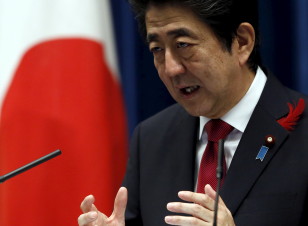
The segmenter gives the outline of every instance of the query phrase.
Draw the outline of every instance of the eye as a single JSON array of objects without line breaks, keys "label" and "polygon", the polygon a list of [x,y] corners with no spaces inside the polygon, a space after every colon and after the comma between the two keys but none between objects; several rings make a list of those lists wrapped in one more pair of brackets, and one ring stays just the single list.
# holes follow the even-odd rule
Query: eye
[{"label": "eye", "polygon": [[177,48],[184,48],[188,46],[189,46],[189,44],[184,42],[178,42],[177,44]]},{"label": "eye", "polygon": [[156,53],[161,51],[164,50],[160,47],[154,47],[150,48],[150,50],[152,53]]}]

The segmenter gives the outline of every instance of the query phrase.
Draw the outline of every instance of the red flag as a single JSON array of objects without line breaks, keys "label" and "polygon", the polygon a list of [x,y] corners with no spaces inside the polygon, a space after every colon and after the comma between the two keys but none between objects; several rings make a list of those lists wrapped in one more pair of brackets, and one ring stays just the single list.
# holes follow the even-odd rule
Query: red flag
[{"label": "red flag", "polygon": [[[47,3],[40,3],[39,7],[31,7],[29,11],[19,5],[14,7],[19,7],[29,13],[29,21],[19,21],[19,23],[29,22],[29,33],[32,24],[34,28],[38,24],[32,41],[26,41],[27,47],[21,48],[20,55],[16,54],[15,69],[8,70],[9,84],[2,101],[0,128],[0,174],[2,175],[53,151],[60,148],[64,154],[11,179],[0,185],[0,225],[6,226],[25,225],[77,225],[77,218],[80,213],[79,206],[85,195],[92,194],[96,196],[96,205],[103,211],[110,214],[112,210],[114,197],[121,183],[125,169],[127,142],[125,111],[120,88],[119,80],[116,76],[116,66],[115,57],[110,57],[109,53],[115,53],[110,37],[112,31],[105,16],[110,17],[107,1],[100,2],[92,0],[80,3],[76,7],[76,1],[58,0],[47,7]],[[32,21],[31,13],[37,16],[42,16],[41,20]],[[99,31],[91,33],[91,29],[95,30],[95,25]],[[30,36],[27,32],[19,35]],[[54,19],[58,14],[61,18]],[[59,9],[65,13],[60,14]],[[81,29],[87,27],[85,31]],[[42,34],[47,30],[47,34]],[[80,18],[81,14],[85,17]]]}]

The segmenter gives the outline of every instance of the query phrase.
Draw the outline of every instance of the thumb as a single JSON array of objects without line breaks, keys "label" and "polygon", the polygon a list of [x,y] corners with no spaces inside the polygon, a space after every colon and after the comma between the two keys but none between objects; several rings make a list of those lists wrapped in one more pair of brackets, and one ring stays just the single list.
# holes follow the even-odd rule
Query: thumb
[{"label": "thumb", "polygon": [[116,196],[114,206],[114,210],[112,214],[111,218],[117,218],[119,220],[123,220],[124,222],[124,218],[127,202],[128,197],[127,190],[125,187],[121,187],[118,192]]}]

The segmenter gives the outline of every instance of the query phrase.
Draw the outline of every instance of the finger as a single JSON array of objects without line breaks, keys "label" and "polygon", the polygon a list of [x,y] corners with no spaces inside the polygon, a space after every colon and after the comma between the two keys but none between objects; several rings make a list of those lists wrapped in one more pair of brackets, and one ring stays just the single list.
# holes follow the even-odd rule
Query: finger
[{"label": "finger", "polygon": [[114,206],[114,211],[111,216],[119,219],[123,219],[124,222],[125,208],[126,210],[127,201],[128,197],[127,190],[125,187],[121,187],[118,192],[115,199]]},{"label": "finger", "polygon": [[[218,217],[217,221],[220,222],[224,222],[225,218],[226,219],[233,225],[234,225],[234,223],[232,215],[230,211],[225,204],[221,197],[219,197],[218,204]],[[216,197],[216,192],[210,185],[206,185],[204,191],[205,189],[205,193],[209,195],[209,197],[213,198],[214,200]]]},{"label": "finger", "polygon": [[207,184],[207,186],[206,184],[204,188],[205,194],[208,194],[214,201],[216,197],[216,191],[210,186],[212,185]]},{"label": "finger", "polygon": [[206,222],[203,222],[203,221],[197,218],[188,216],[166,216],[165,218],[165,222],[170,225],[177,225],[188,226],[192,225],[197,226],[209,226],[212,225]]},{"label": "finger", "polygon": [[83,214],[78,217],[78,222],[79,226],[85,226],[90,223],[96,220],[98,216],[98,213],[95,211],[90,211],[92,212],[88,212]]},{"label": "finger", "polygon": [[198,204],[194,203],[188,203],[176,202],[172,202],[167,204],[167,209],[172,212],[177,213],[181,213],[191,215],[195,217],[204,220],[205,222],[209,222],[213,219],[214,213],[213,215],[213,211],[207,209]]},{"label": "finger", "polygon": [[211,198],[208,194],[198,193],[187,191],[180,191],[178,194],[179,198],[180,198],[185,201],[192,202],[200,205],[212,211],[214,210],[214,208],[215,200]]},{"label": "finger", "polygon": [[[211,198],[214,200],[216,199],[216,191],[210,186],[212,185],[207,184],[204,189],[205,193],[206,194]],[[224,202],[220,196],[219,195],[219,200],[218,204],[224,206],[226,206]]]},{"label": "finger", "polygon": [[82,202],[80,206],[80,208],[84,214],[85,213],[91,211],[95,211],[97,210],[95,206],[94,205],[95,199],[93,195],[90,195],[86,197],[85,198]]}]

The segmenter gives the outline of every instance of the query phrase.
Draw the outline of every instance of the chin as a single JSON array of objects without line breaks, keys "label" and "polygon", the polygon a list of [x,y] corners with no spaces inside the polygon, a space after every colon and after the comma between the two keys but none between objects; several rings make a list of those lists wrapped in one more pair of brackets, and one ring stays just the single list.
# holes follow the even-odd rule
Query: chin
[{"label": "chin", "polygon": [[187,107],[182,105],[184,108],[188,113],[189,114],[196,117],[202,116],[205,114],[201,114],[203,113],[199,110],[201,109],[192,109],[191,107]]},{"label": "chin", "polygon": [[207,109],[205,109],[186,107],[182,105],[184,108],[188,113],[189,114],[195,117],[199,117],[202,116],[213,119],[214,118],[220,118],[215,116],[217,115],[211,114],[210,114],[211,112],[205,110]]},{"label": "chin", "polygon": [[[207,102],[193,101],[189,101],[180,99],[176,99],[174,98],[186,111],[189,114],[196,117],[203,116],[208,117],[209,114],[211,110],[210,106]],[[201,106],[203,107],[200,107]]]}]

